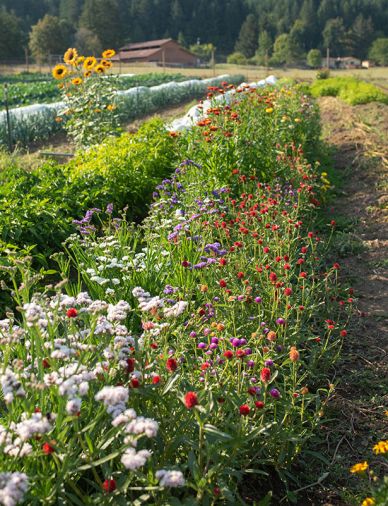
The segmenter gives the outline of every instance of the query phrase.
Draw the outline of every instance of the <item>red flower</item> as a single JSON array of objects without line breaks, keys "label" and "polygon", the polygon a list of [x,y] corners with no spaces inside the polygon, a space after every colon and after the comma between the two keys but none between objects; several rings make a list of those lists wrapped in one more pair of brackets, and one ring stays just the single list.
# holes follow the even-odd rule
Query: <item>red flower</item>
[{"label": "red flower", "polygon": [[275,282],[277,280],[277,276],[276,273],[272,272],[269,274],[269,278],[271,282]]},{"label": "red flower", "polygon": [[131,384],[133,388],[138,388],[140,385],[140,383],[138,379],[136,378],[134,378],[131,380]]},{"label": "red flower", "polygon": [[271,376],[271,372],[269,368],[265,367],[261,370],[260,377],[263,382],[267,382],[269,381]]},{"label": "red flower", "polygon": [[334,269],[338,270],[340,267],[341,266],[337,263],[334,263],[333,266]]},{"label": "red flower", "polygon": [[221,279],[219,282],[220,287],[225,288],[227,285],[225,280]]},{"label": "red flower", "polygon": [[238,272],[237,275],[238,278],[240,279],[244,277],[244,273],[242,272]]},{"label": "red flower", "polygon": [[174,372],[177,368],[177,361],[173,358],[169,358],[166,362],[166,367],[169,372]]},{"label": "red flower", "polygon": [[154,377],[153,375],[152,382],[154,384],[158,384],[160,381],[160,377],[159,375],[155,375]]},{"label": "red flower", "polygon": [[232,359],[233,357],[234,356],[232,351],[230,350],[226,350],[223,355],[224,357],[228,359]]},{"label": "red flower", "polygon": [[46,369],[50,367],[50,362],[49,364],[48,358],[47,360],[46,358],[42,360],[42,365],[44,369]]},{"label": "red flower", "polygon": [[341,337],[345,337],[347,336],[347,332],[344,328],[344,330],[341,330],[340,333]]},{"label": "red flower", "polygon": [[249,415],[250,411],[250,407],[246,404],[242,404],[239,409],[240,415],[245,416]]},{"label": "red flower", "polygon": [[128,358],[127,361],[126,372],[129,373],[133,372],[135,368],[135,359],[133,358]]},{"label": "red flower", "polygon": [[263,409],[264,407],[264,402],[262,401],[256,401],[255,404],[256,408],[259,409]]},{"label": "red flower", "polygon": [[47,442],[42,445],[42,449],[45,454],[48,455],[52,454],[55,450],[53,446]]},{"label": "red flower", "polygon": [[197,393],[191,391],[187,393],[184,398],[184,403],[187,409],[191,409],[197,405],[198,405],[198,400]]},{"label": "red flower", "polygon": [[113,479],[106,479],[103,483],[102,487],[105,492],[110,493],[116,490],[116,481]]},{"label": "red flower", "polygon": [[304,278],[308,277],[307,276],[307,273],[305,272],[301,272],[299,275],[299,277]]},{"label": "red flower", "polygon": [[67,310],[66,315],[69,318],[75,318],[78,314],[77,310],[75,308],[71,308]]},{"label": "red flower", "polygon": [[290,296],[292,293],[292,289],[290,288],[286,288],[284,289],[284,293],[286,296]]}]

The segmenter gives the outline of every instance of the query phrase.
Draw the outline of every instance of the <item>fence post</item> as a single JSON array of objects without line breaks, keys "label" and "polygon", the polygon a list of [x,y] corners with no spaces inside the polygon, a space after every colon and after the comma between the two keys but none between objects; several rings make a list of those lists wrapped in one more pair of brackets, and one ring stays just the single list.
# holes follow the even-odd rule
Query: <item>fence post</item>
[{"label": "fence post", "polygon": [[8,147],[10,154],[12,151],[12,147],[13,149],[12,142],[12,137],[11,124],[9,111],[8,94],[8,85],[6,82],[4,85],[4,97],[5,101],[6,117],[7,126],[8,140]]}]

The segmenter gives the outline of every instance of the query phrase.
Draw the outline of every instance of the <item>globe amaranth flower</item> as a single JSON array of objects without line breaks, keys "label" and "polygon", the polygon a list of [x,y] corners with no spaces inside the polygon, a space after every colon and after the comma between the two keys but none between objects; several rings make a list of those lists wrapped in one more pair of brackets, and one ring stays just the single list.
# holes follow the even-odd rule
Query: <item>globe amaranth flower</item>
[{"label": "globe amaranth flower", "polygon": [[184,403],[187,409],[191,409],[197,405],[198,405],[198,397],[196,392],[190,391],[189,393],[188,391],[184,397]]}]

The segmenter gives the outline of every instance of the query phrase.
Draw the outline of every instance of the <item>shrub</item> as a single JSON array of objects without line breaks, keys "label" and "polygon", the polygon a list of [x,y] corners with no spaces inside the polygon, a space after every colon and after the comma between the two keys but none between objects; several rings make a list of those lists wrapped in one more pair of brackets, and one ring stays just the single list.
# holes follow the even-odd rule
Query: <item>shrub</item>
[{"label": "shrub", "polygon": [[311,86],[311,91],[313,96],[337,96],[346,102],[352,105],[363,104],[376,101],[388,104],[388,95],[383,91],[372,84],[352,77],[336,77],[315,81]]},{"label": "shrub", "polygon": [[247,64],[247,58],[241,53],[239,52],[235,52],[227,56],[227,62],[228,64],[245,65]]}]

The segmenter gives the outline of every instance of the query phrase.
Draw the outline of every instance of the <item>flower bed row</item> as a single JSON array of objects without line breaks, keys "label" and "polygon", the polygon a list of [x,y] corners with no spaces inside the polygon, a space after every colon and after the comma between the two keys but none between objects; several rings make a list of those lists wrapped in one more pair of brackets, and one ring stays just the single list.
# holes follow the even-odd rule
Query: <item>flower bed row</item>
[{"label": "flower bed row", "polygon": [[[222,76],[201,80],[190,80],[177,83],[171,82],[152,87],[138,86],[125,90],[118,91],[116,99],[119,114],[122,121],[127,121],[152,112],[172,104],[177,104],[190,99],[198,98],[205,93],[208,86],[216,86],[226,79],[232,83],[239,84],[243,79],[241,75],[234,76]],[[45,140],[62,129],[62,125],[57,116],[64,107],[62,101],[50,104],[37,104],[10,110],[11,138],[13,144],[27,145],[32,142]],[[7,146],[8,140],[7,120],[5,111],[0,111],[0,146]]]},{"label": "flower bed row", "polygon": [[[19,313],[0,322],[0,334],[4,365],[0,377],[4,401],[0,430],[0,503],[12,505],[25,500],[26,504],[129,504],[206,504],[243,502],[240,481],[248,476],[267,479],[275,471],[286,481],[289,468],[319,424],[331,388],[325,373],[339,351],[339,340],[347,334],[343,324],[349,302],[347,294],[339,294],[336,287],[337,264],[327,268],[321,260],[322,243],[312,224],[320,185],[318,170],[307,161],[302,149],[308,150],[317,133],[317,114],[311,102],[294,88],[251,90],[248,86],[231,105],[216,104],[192,132],[171,137],[179,153],[184,149],[191,159],[183,162],[174,175],[157,186],[152,210],[141,228],[128,224],[124,218],[113,218],[113,208],[109,206],[102,236],[97,234],[96,208],[76,222],[82,234],[69,237],[65,252],[56,257],[64,282],[34,293],[34,272],[19,260],[9,267],[11,276],[22,275],[23,285],[13,287]],[[78,281],[68,281],[70,262],[78,274]]]}]

